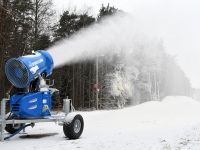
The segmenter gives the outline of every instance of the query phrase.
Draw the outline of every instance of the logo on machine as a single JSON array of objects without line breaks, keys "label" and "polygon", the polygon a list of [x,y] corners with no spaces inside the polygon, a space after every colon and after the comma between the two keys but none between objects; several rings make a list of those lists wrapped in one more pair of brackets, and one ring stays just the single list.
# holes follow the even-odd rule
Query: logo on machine
[{"label": "logo on machine", "polygon": [[29,60],[29,67],[33,67],[44,61],[42,58],[36,61],[31,63]]}]

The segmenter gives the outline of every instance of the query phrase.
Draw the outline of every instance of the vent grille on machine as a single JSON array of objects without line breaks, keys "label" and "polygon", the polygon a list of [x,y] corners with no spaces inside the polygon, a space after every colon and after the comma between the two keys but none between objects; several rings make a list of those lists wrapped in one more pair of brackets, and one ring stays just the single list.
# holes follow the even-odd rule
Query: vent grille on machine
[{"label": "vent grille on machine", "polygon": [[12,104],[12,110],[15,111],[19,111],[20,109],[20,104]]},{"label": "vent grille on machine", "polygon": [[23,88],[27,86],[28,86],[29,82],[29,76],[28,72],[29,73],[25,65],[20,61],[13,58],[13,59],[8,60],[8,63],[7,61],[5,69],[7,77],[11,83],[15,86],[19,88]]}]

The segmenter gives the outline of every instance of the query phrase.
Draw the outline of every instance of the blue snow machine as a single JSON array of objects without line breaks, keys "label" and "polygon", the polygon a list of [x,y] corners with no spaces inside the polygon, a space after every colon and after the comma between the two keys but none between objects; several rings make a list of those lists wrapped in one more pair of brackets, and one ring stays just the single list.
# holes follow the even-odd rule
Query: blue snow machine
[{"label": "blue snow machine", "polygon": [[[57,94],[60,92],[56,88],[52,88],[53,84],[49,85],[44,78],[52,74],[54,63],[53,59],[47,51],[39,50],[34,53],[35,54],[23,56],[18,58],[13,58],[9,59],[6,63],[5,68],[6,75],[8,79],[17,89],[17,93],[8,98],[4,98],[1,102],[0,121],[0,135],[1,141],[7,140],[29,126],[33,127],[35,123],[44,122],[58,122],[58,124],[63,126],[63,131],[66,137],[70,139],[76,139],[80,137],[83,131],[84,125],[83,117],[79,114],[75,113],[74,110],[71,99],[63,99],[63,112],[56,114],[52,112],[52,94]],[[10,100],[10,112],[6,114],[6,102]],[[7,137],[4,137],[4,130],[11,134]]]}]

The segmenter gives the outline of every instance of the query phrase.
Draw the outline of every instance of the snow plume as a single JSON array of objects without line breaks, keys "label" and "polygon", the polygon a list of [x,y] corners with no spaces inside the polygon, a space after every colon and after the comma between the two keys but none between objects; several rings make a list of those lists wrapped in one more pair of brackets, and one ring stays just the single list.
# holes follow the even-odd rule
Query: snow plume
[{"label": "snow plume", "polygon": [[115,51],[115,52],[124,50],[128,52],[132,52],[136,49],[133,50],[134,46],[136,48],[139,43],[144,43],[144,39],[139,29],[134,21],[133,17],[127,14],[122,14],[120,13],[106,18],[98,23],[96,23],[78,32],[70,38],[62,40],[57,43],[53,46],[48,49],[48,51],[54,59],[55,67],[57,67],[74,62],[78,62],[87,59],[91,59],[99,55],[111,53],[111,52]]}]

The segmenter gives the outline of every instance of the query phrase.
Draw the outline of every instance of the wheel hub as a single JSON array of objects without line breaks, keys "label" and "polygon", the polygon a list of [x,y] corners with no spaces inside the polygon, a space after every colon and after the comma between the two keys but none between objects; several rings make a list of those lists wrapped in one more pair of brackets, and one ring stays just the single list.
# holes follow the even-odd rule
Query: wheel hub
[{"label": "wheel hub", "polygon": [[75,120],[74,125],[74,132],[77,133],[79,132],[81,128],[81,124],[80,120],[76,119],[78,120]]}]

